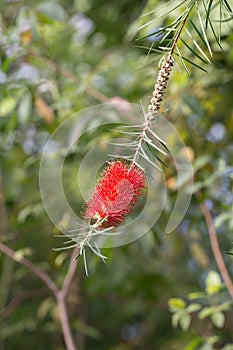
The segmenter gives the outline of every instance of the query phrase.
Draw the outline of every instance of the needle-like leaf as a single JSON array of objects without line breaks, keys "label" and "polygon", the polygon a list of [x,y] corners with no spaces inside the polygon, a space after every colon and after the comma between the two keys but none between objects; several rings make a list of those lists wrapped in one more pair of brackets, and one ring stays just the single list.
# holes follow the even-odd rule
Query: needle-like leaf
[{"label": "needle-like leaf", "polygon": [[209,62],[207,61],[202,57],[190,46],[189,46],[187,42],[181,38],[181,40],[184,44],[193,54],[194,55],[202,61],[203,63],[208,64]]},{"label": "needle-like leaf", "polygon": [[208,57],[198,43],[194,38],[190,32],[186,27],[185,30],[189,37],[193,42],[194,45],[199,51],[207,61],[209,63],[211,63]]},{"label": "needle-like leaf", "polygon": [[208,5],[207,7],[206,16],[205,25],[206,29],[207,29],[210,19],[210,15],[213,2],[213,0],[210,0]]},{"label": "needle-like leaf", "polygon": [[201,16],[197,2],[196,3],[196,9],[198,16],[198,20],[199,18],[200,25],[203,35],[206,45],[211,56],[212,56],[212,52],[210,47],[209,42],[207,38],[204,26],[202,20]]}]

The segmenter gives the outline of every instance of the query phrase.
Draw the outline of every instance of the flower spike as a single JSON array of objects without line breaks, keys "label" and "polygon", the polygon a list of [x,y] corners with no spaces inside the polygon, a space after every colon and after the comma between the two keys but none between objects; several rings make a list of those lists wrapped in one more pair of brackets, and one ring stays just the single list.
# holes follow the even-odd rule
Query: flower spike
[{"label": "flower spike", "polygon": [[90,219],[95,222],[95,221],[102,220],[102,226],[107,227],[111,226],[116,227],[120,225],[131,211],[133,207],[136,203],[146,186],[146,178],[144,172],[135,165],[129,164],[124,160],[115,160],[110,162],[108,167],[103,173],[90,199],[87,203],[84,217]]}]

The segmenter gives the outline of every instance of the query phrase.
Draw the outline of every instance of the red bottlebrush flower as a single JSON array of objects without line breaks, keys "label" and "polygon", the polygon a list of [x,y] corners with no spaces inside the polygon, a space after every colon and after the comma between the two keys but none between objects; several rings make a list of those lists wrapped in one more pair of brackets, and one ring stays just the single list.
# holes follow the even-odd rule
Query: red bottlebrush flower
[{"label": "red bottlebrush flower", "polygon": [[144,172],[134,164],[129,164],[124,161],[116,160],[118,161],[112,161],[107,168],[102,174],[101,178],[96,186],[95,190],[87,204],[84,217],[98,221],[103,220],[103,226],[117,226],[122,223],[126,216],[130,212],[146,186],[146,178]]}]

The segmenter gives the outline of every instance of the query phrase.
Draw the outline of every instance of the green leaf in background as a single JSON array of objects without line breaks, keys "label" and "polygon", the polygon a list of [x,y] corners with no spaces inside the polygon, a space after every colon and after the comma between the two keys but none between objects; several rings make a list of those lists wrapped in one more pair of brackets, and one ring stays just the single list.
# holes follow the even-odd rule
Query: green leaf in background
[{"label": "green leaf in background", "polygon": [[191,317],[190,315],[186,313],[187,314],[184,314],[182,318],[180,320],[180,324],[181,328],[183,331],[187,331],[189,329],[191,322]]},{"label": "green leaf in background", "polygon": [[210,307],[204,307],[201,311],[198,316],[200,319],[205,319],[205,318],[210,316],[213,312],[213,310],[212,306]]},{"label": "green leaf in background", "polygon": [[233,344],[228,344],[224,346],[221,350],[233,350]]},{"label": "green leaf in background", "polygon": [[6,97],[2,99],[0,103],[0,117],[4,117],[11,113],[14,110],[17,103],[17,100],[15,98],[11,97]]},{"label": "green leaf in background", "polygon": [[24,123],[28,122],[31,116],[32,110],[32,97],[30,93],[26,93],[20,100],[18,108],[18,116],[20,123]]},{"label": "green leaf in background", "polygon": [[197,337],[198,338],[196,338],[189,343],[185,348],[184,350],[195,350],[199,349],[200,345],[204,342],[203,341],[202,339]]},{"label": "green leaf in background", "polygon": [[41,2],[37,7],[38,11],[42,14],[49,19],[56,21],[64,22],[66,19],[66,13],[62,6],[57,2],[53,1],[43,1],[45,2]]},{"label": "green leaf in background", "polygon": [[225,321],[225,317],[223,313],[219,311],[215,311],[217,312],[213,312],[213,313],[210,317],[210,318],[214,325],[218,328],[223,328]]},{"label": "green leaf in background", "polygon": [[187,312],[190,313],[196,312],[200,310],[202,307],[202,305],[201,304],[193,303],[194,304],[190,304],[186,309]]},{"label": "green leaf in background", "polygon": [[[90,277],[86,278],[81,260],[77,262],[77,269],[66,297],[68,316],[76,347],[81,350],[175,350],[232,349],[233,335],[231,331],[232,318],[232,303],[219,275],[215,276],[216,263],[211,247],[205,221],[200,207],[201,201],[205,202],[216,224],[220,247],[232,254],[232,195],[233,75],[233,46],[231,1],[219,0],[147,0],[110,1],[104,0],[19,0],[4,0],[0,5],[0,241],[15,251],[17,263],[0,252],[0,350],[62,350],[66,347],[63,339],[56,300],[43,282],[19,262],[24,257],[50,276],[58,288],[62,287],[72,262],[71,251],[55,252],[52,248],[61,247],[69,238],[58,238],[58,228],[54,227],[42,205],[38,178],[42,150],[54,130],[73,115],[107,101],[120,101],[121,107],[142,102],[147,111],[165,46],[169,44],[192,1],[194,13],[186,23],[191,38],[184,32],[175,52],[175,61],[161,108],[161,114],[172,124],[191,151],[195,190],[201,192],[198,200],[194,194],[184,219],[172,234],[165,235],[165,228],[177,199],[177,192],[168,187],[167,180],[177,178],[176,165],[164,155],[163,160],[167,166],[158,177],[149,168],[146,175],[158,186],[163,177],[167,194],[165,205],[158,220],[150,227],[150,233],[126,246],[103,250],[108,258],[105,265],[88,251]],[[79,118],[72,136],[84,133],[66,157],[62,171],[63,188],[67,201],[78,216],[83,212],[86,196],[91,190],[90,182],[96,182],[92,162],[88,163],[82,175],[79,170],[91,150],[95,148],[97,165],[101,159],[100,154],[108,150],[101,146],[115,134],[106,127],[99,127],[85,133],[85,126],[95,127],[102,115],[96,114],[91,120]],[[177,152],[175,141],[155,125],[156,135],[163,138],[172,154]],[[162,203],[159,193],[152,187],[150,192],[154,197],[155,208],[160,208]],[[203,24],[212,53],[211,64],[206,65],[209,49],[203,33]],[[192,249],[197,242],[202,248],[207,262],[202,265],[200,251]],[[230,273],[232,257],[222,254]],[[179,178],[186,185],[190,175],[184,171]],[[143,35],[142,49],[135,46],[136,38]],[[56,204],[56,190],[48,198]],[[225,19],[220,28],[223,35],[219,36],[219,18]],[[133,114],[132,123],[142,123]],[[214,272],[205,283],[205,278],[209,271]],[[196,3],[199,8],[200,20],[195,9]],[[195,49],[194,39],[198,41],[199,49]],[[217,333],[218,343],[211,343]],[[122,124],[126,116],[122,109]],[[183,66],[189,71],[190,79],[185,72]],[[115,113],[109,116],[115,122]],[[51,146],[58,149],[56,142]]]},{"label": "green leaf in background", "polygon": [[210,271],[207,276],[206,281],[206,290],[207,294],[212,295],[219,292],[224,286],[221,281],[221,279],[218,273],[214,271]]},{"label": "green leaf in background", "polygon": [[171,298],[168,300],[168,304],[170,311],[175,312],[175,311],[184,310],[186,306],[186,302],[182,299],[180,298]]},{"label": "green leaf in background", "polygon": [[205,294],[202,292],[193,292],[188,294],[188,298],[191,300],[201,299],[205,298]]},{"label": "green leaf in background", "polygon": [[180,315],[177,311],[177,313],[174,313],[172,316],[172,325],[174,328],[178,327],[178,326],[180,319]]},{"label": "green leaf in background", "polygon": [[23,223],[30,215],[36,217],[40,216],[41,213],[43,213],[43,208],[42,203],[35,203],[37,204],[32,204],[25,207],[19,211],[18,216],[18,221],[19,223]]}]

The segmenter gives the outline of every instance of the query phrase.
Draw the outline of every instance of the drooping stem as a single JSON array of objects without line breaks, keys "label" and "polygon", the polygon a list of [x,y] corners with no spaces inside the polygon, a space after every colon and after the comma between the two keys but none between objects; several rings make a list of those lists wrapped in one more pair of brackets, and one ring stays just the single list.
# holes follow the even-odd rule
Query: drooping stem
[{"label": "drooping stem", "polygon": [[[138,139],[138,143],[131,163],[132,168],[137,162],[140,152],[143,152],[142,147],[143,143],[147,136],[148,131],[152,132],[150,129],[151,124],[155,118],[161,106],[162,100],[164,95],[174,62],[173,57],[174,51],[183,29],[193,7],[194,3],[192,0],[188,9],[184,16],[183,20],[176,34],[174,39],[170,50],[168,54],[164,56],[158,75],[150,101],[150,103],[148,107],[148,111],[145,115],[145,120],[140,136],[136,139]],[[157,139],[162,146],[164,146],[163,142],[155,135],[153,135],[155,140]]]},{"label": "drooping stem", "polygon": [[67,295],[70,288],[72,282],[74,278],[77,268],[77,263],[75,262],[75,258],[78,254],[80,250],[79,246],[78,248],[77,246],[73,251],[70,261],[69,267],[64,280],[63,283],[61,290],[62,296],[65,298]]},{"label": "drooping stem", "polygon": [[219,270],[226,287],[232,299],[233,299],[233,283],[227,269],[220,249],[219,245],[216,231],[214,225],[213,219],[211,214],[207,206],[203,203],[200,206],[207,226],[210,240],[211,248],[213,253]]},{"label": "drooping stem", "polygon": [[62,295],[62,291],[60,291],[56,297],[59,310],[59,312],[62,328],[63,337],[65,341],[66,346],[68,350],[77,350],[77,348],[74,342],[72,335],[69,321],[68,316],[68,312],[67,307],[64,296]]}]

